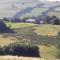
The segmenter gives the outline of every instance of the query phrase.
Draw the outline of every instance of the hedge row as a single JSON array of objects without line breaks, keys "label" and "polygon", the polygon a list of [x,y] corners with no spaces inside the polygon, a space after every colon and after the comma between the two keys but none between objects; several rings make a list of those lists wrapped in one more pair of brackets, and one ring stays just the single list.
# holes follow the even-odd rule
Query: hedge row
[{"label": "hedge row", "polygon": [[0,55],[11,55],[16,56],[14,55],[23,56],[36,57],[40,57],[39,52],[39,50],[37,46],[32,46],[26,45],[22,45],[14,43],[15,44],[11,44],[7,46],[1,47],[0,48]]}]

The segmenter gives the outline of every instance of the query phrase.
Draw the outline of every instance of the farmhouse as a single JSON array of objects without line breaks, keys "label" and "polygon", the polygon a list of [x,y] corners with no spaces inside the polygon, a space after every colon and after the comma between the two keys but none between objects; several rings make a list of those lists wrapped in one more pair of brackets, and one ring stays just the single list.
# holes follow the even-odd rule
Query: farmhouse
[{"label": "farmhouse", "polygon": [[29,23],[33,23],[37,20],[35,19],[27,19],[26,22]]}]

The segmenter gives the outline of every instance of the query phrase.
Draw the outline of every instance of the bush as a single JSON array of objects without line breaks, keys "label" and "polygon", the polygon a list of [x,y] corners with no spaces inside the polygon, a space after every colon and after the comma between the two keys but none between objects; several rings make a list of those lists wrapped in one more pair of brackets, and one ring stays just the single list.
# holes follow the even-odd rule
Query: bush
[{"label": "bush", "polygon": [[[2,52],[0,55],[12,55],[15,56],[15,55],[19,56],[23,56],[36,57],[40,57],[39,54],[39,50],[37,46],[33,46],[29,45],[31,46],[27,45],[22,45],[15,43],[13,43],[8,46],[6,46],[2,48],[0,48],[0,52]],[[4,54],[2,54],[2,53],[3,53]]]},{"label": "bush", "polygon": [[14,33],[14,31],[8,27],[6,25],[4,22],[0,21],[0,33]]},{"label": "bush", "polygon": [[0,45],[0,55],[4,55],[4,52],[2,47]]}]

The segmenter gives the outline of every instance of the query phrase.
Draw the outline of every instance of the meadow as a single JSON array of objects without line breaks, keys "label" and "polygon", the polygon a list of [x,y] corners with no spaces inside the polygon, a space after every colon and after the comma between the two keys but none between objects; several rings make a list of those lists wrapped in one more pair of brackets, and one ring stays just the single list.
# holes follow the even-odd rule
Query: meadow
[{"label": "meadow", "polygon": [[[41,58],[43,58],[49,60],[56,60],[57,50],[56,46],[58,43],[57,44],[58,40],[57,37],[60,31],[60,26],[58,25],[44,24],[36,25],[38,24],[26,23],[6,23],[8,27],[11,27],[9,28],[14,29],[12,30],[16,32],[14,33],[5,33],[1,34],[0,38],[1,40],[0,45],[3,46],[7,45],[11,43],[18,42],[21,44],[26,44],[30,43],[32,45],[37,45],[39,48],[39,50]],[[4,39],[5,42],[3,42]],[[10,42],[10,40],[11,40],[11,41]],[[8,42],[9,42],[9,43],[8,44]]]}]

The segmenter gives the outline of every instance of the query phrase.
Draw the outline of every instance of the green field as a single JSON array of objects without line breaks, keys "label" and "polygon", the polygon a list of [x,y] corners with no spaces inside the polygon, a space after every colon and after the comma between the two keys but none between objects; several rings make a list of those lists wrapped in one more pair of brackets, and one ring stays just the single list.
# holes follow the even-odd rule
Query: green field
[{"label": "green field", "polygon": [[[37,25],[37,24],[32,24],[32,23],[6,23],[8,27],[10,26],[11,29],[13,29],[13,31],[15,31],[15,33],[3,33],[3,34],[1,34],[0,40],[2,40],[2,41],[0,41],[0,44],[2,47],[3,45],[5,46],[6,45],[10,44],[10,43],[8,43],[8,41],[10,42],[10,40],[13,41],[11,43],[18,42],[23,44],[26,44],[29,43],[33,45],[37,45],[39,47],[40,54],[42,58],[45,58],[49,60],[52,60],[53,59],[54,60],[56,58],[56,56],[57,55],[56,52],[57,52],[57,48],[56,48],[57,42],[58,42],[57,36],[58,36],[59,33],[60,31],[60,26],[59,25],[41,24],[40,25]],[[3,42],[3,40],[6,42],[2,43]],[[7,40],[9,40],[7,41]],[[11,25],[11,26],[10,25]],[[4,39],[5,39],[5,40]],[[8,44],[7,43],[8,43]]]},{"label": "green field", "polygon": [[6,23],[6,24],[9,28],[9,25],[11,29],[20,28],[28,27],[36,25],[37,24],[29,23]]}]

